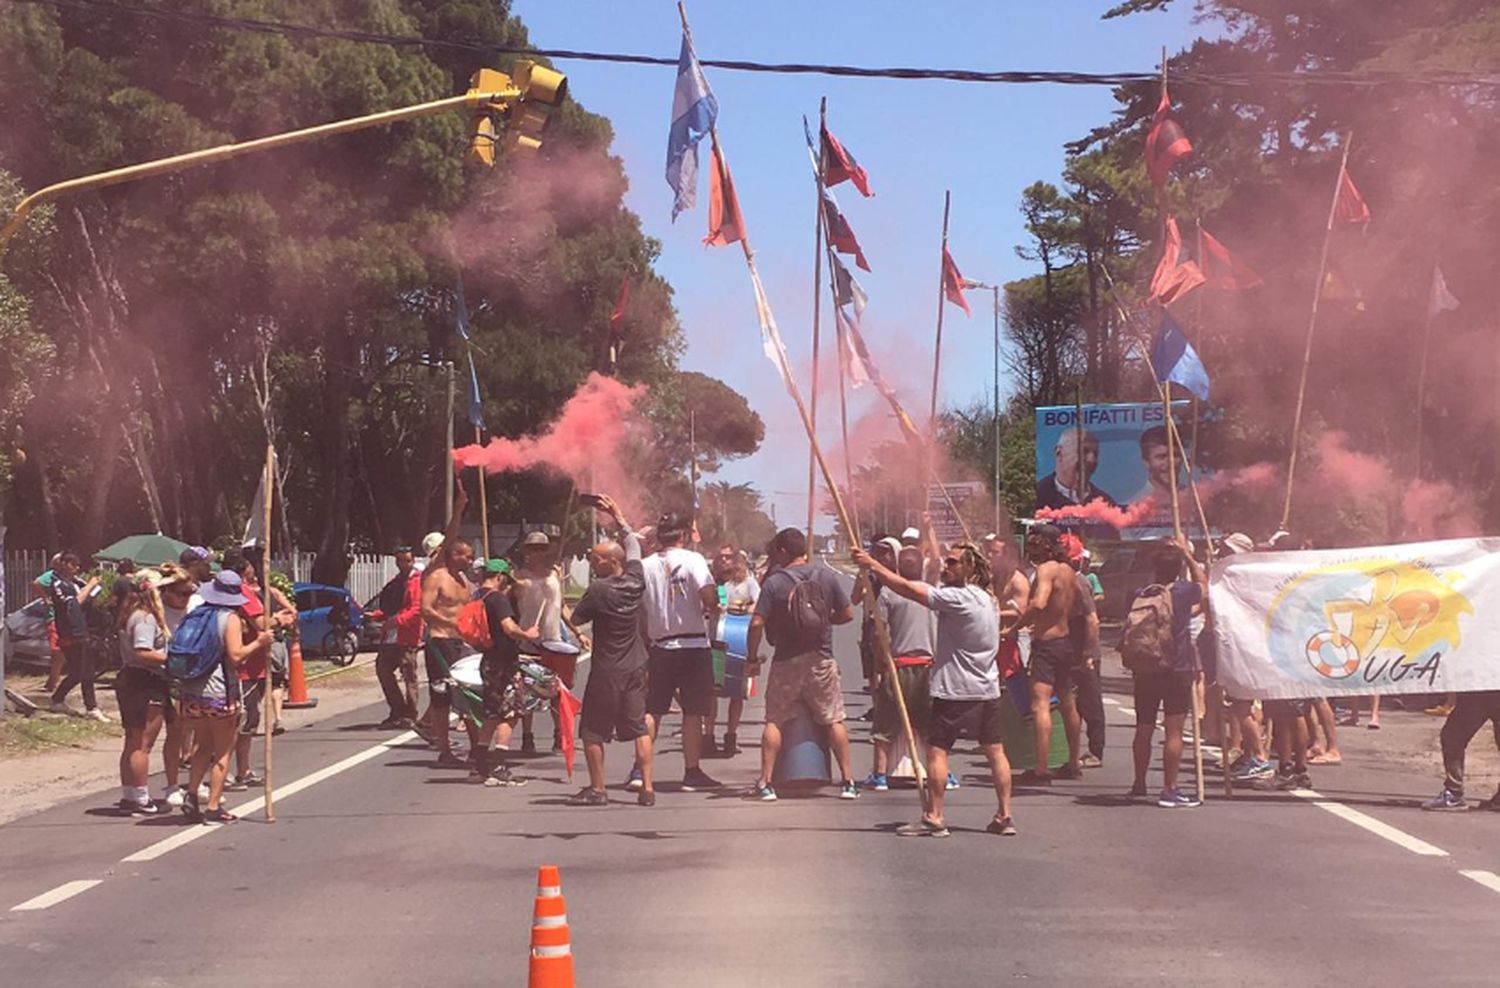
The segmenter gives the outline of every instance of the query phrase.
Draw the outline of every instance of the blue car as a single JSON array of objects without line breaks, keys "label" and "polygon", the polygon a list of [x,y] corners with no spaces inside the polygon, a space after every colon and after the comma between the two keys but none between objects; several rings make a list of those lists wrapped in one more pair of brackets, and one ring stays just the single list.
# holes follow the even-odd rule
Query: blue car
[{"label": "blue car", "polygon": [[294,586],[294,598],[298,613],[303,656],[327,658],[340,665],[351,664],[360,647],[360,629],[365,620],[363,610],[346,587],[297,582]]}]

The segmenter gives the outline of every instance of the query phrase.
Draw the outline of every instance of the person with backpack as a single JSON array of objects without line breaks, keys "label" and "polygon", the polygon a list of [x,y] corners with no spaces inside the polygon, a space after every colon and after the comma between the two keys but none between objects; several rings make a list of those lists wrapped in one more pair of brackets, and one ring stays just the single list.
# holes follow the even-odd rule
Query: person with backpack
[{"label": "person with backpack", "polygon": [[[180,682],[183,717],[192,729],[195,745],[182,811],[187,817],[211,824],[232,822],[236,817],[221,807],[231,753],[236,741],[240,715],[240,691],[235,669],[255,657],[263,662],[274,638],[262,619],[261,631],[248,632],[238,612],[247,602],[239,574],[227,568],[198,590],[204,604],[187,614],[168,647],[167,674]],[[210,784],[206,808],[198,806],[198,790],[206,775]]]},{"label": "person with backpack", "polygon": [[[537,625],[523,630],[516,619],[517,611],[512,598],[512,571],[509,562],[499,558],[486,560],[477,597],[463,606],[457,622],[462,639],[482,652],[480,662],[482,722],[476,725],[471,717],[464,720],[470,743],[470,771],[467,782],[495,787],[518,784],[504,760],[517,722],[523,714],[520,674],[521,645],[537,643],[541,636]],[[500,764],[493,763],[496,751],[500,752]]]},{"label": "person with backpack", "polygon": [[[1157,804],[1164,808],[1190,808],[1200,805],[1195,795],[1179,790],[1177,783],[1183,751],[1183,727],[1192,707],[1193,684],[1198,672],[1197,651],[1191,637],[1191,616],[1204,610],[1207,602],[1207,577],[1185,537],[1164,547],[1153,565],[1154,582],[1136,591],[1130,601],[1122,633],[1120,652],[1125,668],[1133,674],[1136,724],[1133,746],[1134,780],[1129,796],[1133,798],[1147,796],[1146,783],[1158,710],[1164,713],[1165,742],[1162,750],[1164,782]],[[1186,566],[1191,579],[1180,579]]]},{"label": "person with backpack", "polygon": [[825,565],[808,563],[806,537],[800,529],[786,528],[777,533],[768,549],[773,570],[764,579],[748,633],[747,676],[759,673],[759,646],[763,637],[776,648],[765,690],[765,717],[760,775],[746,798],[769,802],[778,799],[771,780],[782,743],[781,726],[808,712],[816,724],[825,725],[841,777],[840,799],[857,799],[860,791],[853,777],[850,744],[846,726],[839,668],[832,651],[832,627],[853,621],[853,606],[838,574]]}]

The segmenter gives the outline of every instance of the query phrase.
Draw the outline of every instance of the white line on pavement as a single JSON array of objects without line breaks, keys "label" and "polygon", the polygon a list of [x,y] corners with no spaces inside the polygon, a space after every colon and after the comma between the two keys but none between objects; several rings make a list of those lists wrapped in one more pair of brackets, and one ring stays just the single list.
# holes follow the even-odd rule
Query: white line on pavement
[{"label": "white line on pavement", "polygon": [[1440,857],[1449,856],[1447,851],[1410,835],[1360,811],[1325,798],[1322,794],[1310,789],[1292,790],[1294,795],[1309,801],[1314,805],[1418,855]]},{"label": "white line on pavement", "polygon": [[1492,891],[1500,893],[1500,876],[1491,871],[1483,870],[1461,870],[1460,874]]},{"label": "white line on pavement", "polygon": [[33,911],[46,909],[73,897],[101,883],[101,879],[71,881],[38,896],[12,907],[11,911]]},{"label": "white line on pavement", "polygon": [[1120,709],[1122,713],[1133,718],[1136,714],[1136,710],[1132,707],[1121,705]]},{"label": "white line on pavement", "polygon": [[1120,701],[1119,701],[1112,697],[1106,696],[1103,698],[1103,702],[1108,705],[1112,705],[1116,706],[1120,705]]}]

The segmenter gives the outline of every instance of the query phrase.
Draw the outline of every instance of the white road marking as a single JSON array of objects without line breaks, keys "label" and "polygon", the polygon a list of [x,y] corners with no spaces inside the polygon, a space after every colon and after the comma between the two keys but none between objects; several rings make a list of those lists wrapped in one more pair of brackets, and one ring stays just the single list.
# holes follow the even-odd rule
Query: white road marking
[{"label": "white road marking", "polygon": [[[417,733],[408,731],[345,758],[288,784],[274,788],[273,795],[279,800],[287,798],[378,756],[393,748],[417,738]],[[122,859],[122,863],[138,863],[152,861],[171,851],[217,831],[219,827],[199,826],[183,830]],[[263,809],[265,801],[262,796],[230,808],[239,816],[247,816]]]},{"label": "white road marking", "polygon": [[71,881],[38,896],[12,907],[11,911],[33,911],[46,909],[73,897],[101,883],[101,879]]},{"label": "white road marking", "polygon": [[1350,807],[1327,799],[1318,792],[1308,789],[1291,790],[1293,794],[1310,802],[1314,805],[1418,855],[1438,857],[1449,857],[1448,852]]},{"label": "white road marking", "polygon": [[1103,698],[1103,702],[1108,705],[1112,705],[1116,706],[1120,705],[1120,701],[1119,701],[1112,697],[1106,696]]},{"label": "white road marking", "polygon": [[1461,875],[1495,892],[1500,893],[1500,876],[1491,871],[1481,870],[1460,870]]},{"label": "white road marking", "polygon": [[1132,717],[1136,716],[1136,710],[1132,707],[1121,705],[1119,710],[1126,715]]}]

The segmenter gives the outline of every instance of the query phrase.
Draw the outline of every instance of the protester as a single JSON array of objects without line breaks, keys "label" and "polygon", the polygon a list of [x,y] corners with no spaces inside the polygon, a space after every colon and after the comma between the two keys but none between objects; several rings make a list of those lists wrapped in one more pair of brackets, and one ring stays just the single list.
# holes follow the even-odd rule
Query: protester
[{"label": "protester", "polygon": [[[548,648],[548,644],[562,641],[564,624],[588,648],[587,638],[579,634],[564,603],[561,575],[555,562],[551,540],[544,532],[534,531],[526,535],[521,546],[521,564],[513,573],[519,623],[523,626],[540,628],[540,639],[523,644],[523,652],[558,675],[563,685],[572,689],[577,659],[577,653],[566,654]],[[522,753],[533,754],[536,750],[531,714],[523,717]],[[550,706],[554,721],[553,753],[563,750],[561,721],[555,702]]]},{"label": "protester", "polygon": [[[867,590],[877,603],[881,596],[881,587],[876,583],[856,584],[852,600],[854,606],[864,608],[859,639],[859,649],[862,675],[865,681],[865,692],[872,695],[877,693],[884,673],[878,654],[876,635],[877,628],[874,608],[864,606],[866,602],[863,595]],[[903,548],[901,541],[893,537],[877,535],[872,542],[870,552],[889,570],[897,567],[897,555]],[[873,706],[862,719],[873,720],[874,712]]]},{"label": "protester", "polygon": [[[516,723],[523,713],[522,686],[520,668],[520,643],[536,642],[541,637],[536,625],[523,630],[517,622],[515,606],[511,598],[511,566],[505,559],[491,559],[486,562],[478,598],[485,614],[490,643],[482,652],[480,664],[482,721],[477,727],[470,718],[465,720],[471,747],[469,782],[495,786],[517,784],[511,769],[504,761]],[[499,764],[494,763],[495,751],[501,756]]]},{"label": "protester", "polygon": [[[715,577],[718,581],[721,595],[721,603],[726,613],[736,615],[747,615],[752,612],[760,594],[760,584],[750,569],[747,555],[729,543],[720,548],[715,563]],[[727,722],[723,745],[718,745],[715,740],[715,726],[718,709],[718,695],[705,725],[703,752],[704,757],[722,756],[728,758],[738,754],[737,733],[742,719],[745,697],[742,691],[729,695]]]},{"label": "protester", "polygon": [[[280,717],[289,679],[290,655],[288,642],[298,634],[297,609],[292,600],[271,582],[270,591],[273,607],[275,639],[269,653],[270,687],[266,719],[273,734],[279,735],[286,733]],[[242,550],[254,566],[245,577],[244,590],[247,596],[259,601],[264,596],[257,575],[262,574],[270,581],[270,563],[266,557],[264,544],[249,543]],[[340,599],[330,610],[330,620],[338,628],[337,615],[342,607],[344,627],[348,628],[348,600]]]},{"label": "protester", "polygon": [[[162,811],[149,795],[149,757],[162,727],[176,720],[174,707],[164,673],[167,638],[166,619],[156,589],[162,578],[152,570],[120,578],[126,589],[115,619],[122,667],[114,685],[125,737],[120,762],[121,794],[119,809],[137,815],[154,815]],[[167,749],[172,747],[170,734]]]},{"label": "protester", "polygon": [[1070,639],[1075,650],[1082,659],[1082,667],[1077,678],[1077,705],[1087,733],[1087,751],[1080,756],[1070,749],[1070,760],[1076,760],[1081,768],[1096,768],[1102,765],[1106,744],[1106,723],[1100,671],[1099,623],[1095,593],[1082,568],[1086,551],[1077,535],[1063,534],[1062,539],[1067,549],[1069,562],[1076,570],[1078,584],[1074,607],[1070,617]]},{"label": "protester", "polygon": [[1055,776],[1048,768],[1052,728],[1051,699],[1057,695],[1068,741],[1069,761],[1055,777],[1073,780],[1080,775],[1077,754],[1081,724],[1073,689],[1082,671],[1082,660],[1070,636],[1070,620],[1079,591],[1077,575],[1068,563],[1058,528],[1049,524],[1033,526],[1027,538],[1027,557],[1037,566],[1026,608],[1006,633],[1031,628],[1031,647],[1029,676],[1036,743],[1036,768],[1024,771],[1018,780],[1022,784],[1048,786]]},{"label": "protester", "polygon": [[[914,762],[920,756],[920,747],[925,741],[931,705],[930,676],[934,652],[935,625],[927,603],[888,589],[878,595],[876,605],[884,616],[896,672],[896,682],[884,676],[875,696],[874,715],[871,735],[874,757],[872,772],[865,782],[866,787],[879,791],[889,789],[890,758],[893,746],[903,730],[895,689],[899,684],[918,749],[909,753]],[[921,550],[904,546],[897,555],[897,572],[903,580],[928,586],[922,580],[923,560]],[[957,788],[957,778],[949,772],[945,777],[949,788]],[[870,557],[884,569],[889,570],[878,553],[872,551]]]},{"label": "protester", "polygon": [[944,815],[945,782],[949,775],[949,754],[961,733],[972,733],[983,750],[990,769],[999,807],[986,828],[988,832],[1012,837],[1017,833],[1011,814],[1011,768],[1002,743],[1001,692],[997,658],[1000,641],[998,607],[990,590],[992,578],[987,562],[978,547],[967,543],[956,547],[944,556],[940,588],[912,580],[878,565],[869,554],[856,550],[853,559],[897,595],[932,610],[937,618],[930,682],[931,708],[928,732],[927,784],[930,806],[916,822],[898,827],[899,836],[949,837]]},{"label": "protester", "polygon": [[97,574],[79,585],[80,559],[76,552],[66,551],[59,555],[47,592],[57,629],[58,645],[66,660],[66,674],[51,693],[51,710],[55,713],[75,714],[66,703],[67,696],[76,685],[80,687],[85,706],[84,716],[100,721],[111,719],[98,706],[95,688],[94,655],[88,644],[88,631],[83,607],[101,584]]},{"label": "protester", "polygon": [[607,495],[598,495],[598,509],[611,517],[620,533],[620,541],[602,540],[589,553],[592,581],[572,614],[576,622],[590,625],[594,645],[581,716],[581,731],[590,784],[569,799],[570,806],[600,806],[608,803],[605,791],[605,747],[612,739],[633,743],[641,784],[637,799],[640,806],[655,806],[652,739],[646,721],[648,651],[641,630],[646,583],[639,537],[631,531],[620,507]]},{"label": "protester", "polygon": [[62,553],[57,553],[52,556],[46,569],[31,582],[31,590],[34,596],[47,601],[47,614],[46,623],[49,646],[49,672],[44,689],[50,694],[56,688],[63,678],[66,659],[59,642],[56,623],[56,617],[51,598],[51,588]]},{"label": "protester", "polygon": [[[204,605],[191,613],[178,632],[179,643],[205,626],[194,622],[212,622],[206,627],[219,658],[206,676],[182,682],[183,714],[194,732],[195,748],[182,810],[188,816],[209,823],[231,823],[236,817],[221,807],[230,757],[236,738],[241,705],[236,667],[257,656],[263,664],[274,635],[267,629],[248,632],[238,610],[247,603],[239,575],[231,569],[222,570],[212,583],[199,588]],[[209,791],[206,807],[199,807],[198,790],[207,774]]]},{"label": "protester", "polygon": [[[1463,811],[1469,809],[1464,793],[1466,750],[1469,743],[1487,720],[1494,730],[1496,746],[1500,749],[1500,690],[1454,693],[1452,708],[1441,730],[1440,741],[1444,770],[1444,788],[1438,796],[1424,805],[1424,809],[1432,811]],[[1476,805],[1483,810],[1500,811],[1500,787],[1495,794]]]},{"label": "protester", "polygon": [[[679,695],[682,712],[682,742],[685,770],[682,787],[685,792],[717,788],[721,785],[701,769],[703,725],[713,708],[715,689],[709,629],[717,626],[719,607],[717,589],[705,558],[684,547],[691,527],[689,520],[671,511],[660,518],[656,532],[658,550],[643,560],[645,627],[649,645],[647,711],[647,727],[654,742],[662,719],[671,709],[674,694]],[[628,784],[633,789],[642,788],[641,765],[634,766]]]},{"label": "protester", "polygon": [[1093,571],[1093,559],[1090,551],[1085,548],[1081,551],[1079,571],[1088,583],[1092,598],[1096,605],[1104,603],[1105,591],[1099,575]]},{"label": "protester", "polygon": [[203,546],[191,546],[180,553],[178,565],[199,585],[212,581],[212,553]]},{"label": "protester", "polygon": [[396,729],[409,726],[416,716],[418,681],[415,650],[401,643],[400,616],[414,603],[420,613],[420,581],[413,579],[416,567],[412,548],[402,546],[395,549],[394,558],[397,572],[378,593],[377,605],[383,616],[381,634],[375,665],[377,677],[389,710],[388,717],[377,726],[382,729]]},{"label": "protester", "polygon": [[[165,563],[160,568],[161,580],[157,588],[162,607],[162,614],[168,638],[176,633],[189,612],[204,603],[197,591],[197,583],[182,566]],[[181,808],[186,791],[180,784],[182,763],[191,757],[191,739],[186,720],[179,716],[167,716],[163,756],[165,781],[163,800],[168,807]],[[179,686],[168,679],[169,709],[175,710],[180,706],[181,696]]]},{"label": "protester", "polygon": [[[429,693],[429,706],[425,719],[427,727],[418,730],[437,750],[439,768],[461,768],[466,766],[452,751],[449,726],[451,667],[464,654],[464,644],[456,622],[464,604],[473,598],[467,575],[473,555],[472,545],[455,537],[467,502],[467,491],[461,482],[456,484],[455,500],[448,527],[437,544],[430,547],[429,563],[421,578],[421,617],[428,635],[424,651],[424,661]],[[424,550],[428,550],[433,537],[424,538]]]},{"label": "protester", "polygon": [[[1134,779],[1129,795],[1133,798],[1147,796],[1147,779],[1157,714],[1163,713],[1165,740],[1162,751],[1163,785],[1157,804],[1164,808],[1198,807],[1196,795],[1182,792],[1177,783],[1184,745],[1182,729],[1193,706],[1193,686],[1197,671],[1197,651],[1191,633],[1191,617],[1205,608],[1207,599],[1207,578],[1185,538],[1161,550],[1153,565],[1154,582],[1138,590],[1130,600],[1120,651],[1128,669],[1133,673],[1136,726],[1133,745]],[[1185,565],[1191,578],[1180,579]]]},{"label": "protester", "polygon": [[804,714],[828,729],[828,739],[841,775],[841,799],[857,799],[860,793],[854,780],[839,670],[832,651],[832,627],[853,621],[853,607],[838,575],[826,566],[808,563],[806,538],[800,530],[789,527],[778,532],[768,550],[774,570],[766,576],[750,627],[747,648],[750,675],[759,670],[759,644],[763,637],[776,648],[765,691],[765,718],[760,775],[746,797],[768,802],[778,799],[771,780],[782,743],[782,726]]},{"label": "protester", "polygon": [[[1232,781],[1236,783],[1263,783],[1273,781],[1275,774],[1275,767],[1268,758],[1260,721],[1256,718],[1254,701],[1239,700],[1227,695],[1223,698],[1228,705],[1230,717],[1236,728],[1240,739],[1241,755],[1238,760],[1230,760],[1226,751],[1225,758],[1229,761]],[[1256,545],[1251,537],[1241,532],[1235,532],[1222,539],[1221,550],[1225,556],[1241,555],[1256,551]]]}]

